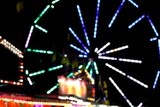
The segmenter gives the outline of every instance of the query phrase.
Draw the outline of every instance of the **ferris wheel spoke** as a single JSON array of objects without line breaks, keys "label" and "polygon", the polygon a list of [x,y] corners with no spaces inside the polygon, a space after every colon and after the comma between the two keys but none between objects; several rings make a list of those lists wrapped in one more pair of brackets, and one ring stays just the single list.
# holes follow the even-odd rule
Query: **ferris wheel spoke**
[{"label": "ferris wheel spoke", "polygon": [[77,55],[81,58],[87,58],[87,55],[81,54]]},{"label": "ferris wheel spoke", "polygon": [[[110,45],[110,42],[107,43],[102,47],[98,50],[98,48],[95,49],[95,52],[98,54]],[[97,49],[97,50],[96,51],[96,49]]]},{"label": "ferris wheel spoke", "polygon": [[158,44],[159,54],[160,56],[160,39],[158,39]]},{"label": "ferris wheel spoke", "polygon": [[[84,77],[79,78],[79,74],[83,72],[87,73],[87,77],[90,82],[94,83],[94,79],[91,77],[96,77],[93,75],[98,75],[102,72],[98,70],[99,65],[98,61],[106,60],[118,63],[128,64],[141,64],[142,60],[135,59],[131,59],[126,56],[120,57],[121,54],[126,55],[120,52],[120,51],[124,52],[124,50],[128,49],[130,45],[118,46],[118,43],[123,43],[123,39],[125,39],[124,41],[130,42],[126,36],[122,34],[122,38],[116,38],[116,36],[112,36],[109,34],[114,34],[114,30],[113,33],[105,29],[98,29],[100,28],[104,28],[103,25],[100,27],[104,19],[106,14],[103,14],[103,10],[101,13],[101,6],[105,6],[105,4],[101,5],[101,0],[96,0],[91,2],[87,2],[84,0],[82,3],[89,3],[94,4],[91,8],[93,10],[94,7],[95,12],[89,14],[91,17],[87,18],[90,20],[89,23],[85,23],[85,15],[90,9],[85,12],[81,11],[83,4],[79,1],[80,5],[74,4],[65,4],[67,8],[62,8],[65,9],[69,8],[69,12],[74,16],[68,16],[72,18],[77,18],[80,24],[76,26],[77,23],[73,20],[68,19],[70,26],[66,25],[68,32],[61,33],[57,32],[48,32],[52,29],[45,29],[47,25],[43,26],[41,21],[42,17],[45,19],[44,14],[47,15],[46,13],[50,8],[54,8],[55,4],[62,0],[53,0],[50,4],[46,6],[36,19],[34,21],[32,26],[31,26],[25,46],[28,52],[38,53],[51,54],[57,55],[61,56],[54,59],[54,63],[60,63],[58,66],[50,67],[44,70],[33,72],[28,73],[27,78],[29,84],[34,85],[31,80],[31,77],[37,76],[45,73],[49,71],[54,71],[66,67],[67,71],[66,69],[68,75],[65,74],[66,78],[70,78],[75,77],[73,78],[83,79]],[[49,51],[51,47],[43,48],[35,49],[32,47],[28,49],[29,44],[34,28],[38,29],[34,33],[41,32],[50,36],[50,33],[56,33],[63,36],[64,33],[68,33],[73,39],[73,44],[69,43],[67,50],[69,46],[74,51],[65,50],[63,47],[67,54],[64,55],[65,52],[63,51],[58,54],[55,52]],[[154,25],[152,21],[149,16],[140,13],[140,16],[129,25],[125,26],[127,30],[134,30],[131,28],[137,27],[139,22],[143,23],[141,22],[146,18],[153,30],[153,33],[155,33],[156,37],[151,38],[150,41],[158,41],[159,53],[160,55],[160,43],[158,31],[156,30]],[[112,15],[111,19],[106,21],[107,22],[107,27],[110,29],[118,18],[121,13],[124,6],[126,1],[133,7],[139,8],[139,5],[133,0],[122,0],[119,2],[115,2],[119,5],[115,11]],[[143,87],[143,90],[148,88],[148,85],[133,77],[124,72],[117,67],[109,63],[105,63],[105,67],[106,65],[114,73],[116,72],[123,76],[121,77],[129,80],[129,82],[134,82],[136,86],[137,84]],[[102,38],[94,39],[100,36],[99,35],[99,31],[101,35],[102,33],[106,34],[100,37],[102,37],[108,34],[109,38],[106,39],[111,39],[106,41],[113,41],[115,46],[117,47],[108,49],[111,43],[107,42],[104,46],[100,42]],[[111,77],[109,79],[114,86],[127,102],[129,106],[133,107],[133,104],[129,100]],[[59,84],[57,82],[45,93],[49,94],[58,88]],[[154,81],[153,88],[155,88],[158,80],[159,72],[158,72]],[[78,29],[80,26],[80,30],[75,29],[70,25],[74,25]],[[77,7],[73,11],[69,6]],[[108,55],[115,53],[116,56],[111,57]],[[81,60],[76,63],[71,59]],[[64,18],[58,15],[60,21],[64,19]],[[56,9],[62,9],[60,4]],[[123,17],[120,17],[121,21],[125,21]],[[47,22],[52,20],[45,21],[50,27],[50,23]],[[137,106],[140,107],[143,105],[143,102]],[[86,67],[82,67],[82,65],[87,63]],[[53,25],[60,24],[64,24],[62,23],[55,22],[57,23]],[[124,33],[124,31],[120,33],[128,34],[129,32]],[[139,65],[135,67],[142,67],[144,66]],[[58,42],[55,42],[54,46],[60,46],[55,44]],[[130,67],[134,66],[127,66],[127,70]],[[118,42],[114,41],[113,39],[120,41]],[[35,58],[39,58],[38,54],[37,55]],[[81,65],[78,68],[78,64],[83,64]],[[139,44],[134,45],[139,47]],[[44,55],[48,58],[49,55]],[[49,72],[54,75],[54,72]],[[77,3],[75,1],[70,3]],[[130,17],[128,17],[128,20],[129,22]],[[92,17],[93,13],[94,15],[93,19]],[[64,26],[62,28],[64,32]],[[103,47],[97,47],[101,45]],[[130,49],[129,52],[133,52]],[[113,7],[112,5],[108,8]],[[137,33],[136,31],[132,34]],[[104,17],[102,19],[100,16]],[[63,21],[68,21],[67,19]],[[64,54],[59,54],[62,52]],[[53,62],[48,62],[53,64]],[[76,72],[72,70],[77,70]],[[93,25],[91,27],[89,25]],[[70,42],[68,38],[68,42]],[[36,44],[36,46],[38,45],[40,44]],[[135,95],[136,97],[139,95]],[[125,18],[127,19],[126,15]],[[58,59],[61,58],[61,60]],[[105,9],[107,8],[102,8]],[[148,60],[143,60],[146,61]],[[33,68],[34,69],[37,67]],[[69,70],[69,75],[68,73]]]},{"label": "ferris wheel spoke", "polygon": [[140,60],[131,59],[121,58],[114,57],[102,56],[98,56],[99,59],[103,59],[108,60],[118,61],[130,63],[136,63],[141,64],[143,62]]},{"label": "ferris wheel spoke", "polygon": [[126,96],[124,93],[119,87],[114,80],[110,77],[109,78],[110,81],[117,90],[125,100],[129,105],[130,107],[134,107],[132,103],[130,101]]},{"label": "ferris wheel spoke", "polygon": [[36,76],[42,74],[46,72],[45,70],[39,70],[41,71],[34,72],[29,74],[29,78],[30,77]]},{"label": "ferris wheel spoke", "polygon": [[111,28],[113,23],[114,23],[115,20],[119,13],[125,2],[125,0],[122,0],[122,1],[116,12],[112,18],[112,19],[109,24],[108,27]]},{"label": "ferris wheel spoke", "polygon": [[41,18],[48,10],[51,6],[49,5],[47,5],[37,18],[34,20],[34,24],[36,24]]},{"label": "ferris wheel spoke", "polygon": [[141,20],[145,18],[145,15],[142,15],[142,16],[138,18],[138,19],[128,26],[129,30],[130,29],[141,21]]},{"label": "ferris wheel spoke", "polygon": [[140,81],[129,75],[127,75],[127,79],[128,78],[133,81],[137,83],[145,88],[148,88],[148,85],[143,83],[143,82]]},{"label": "ferris wheel spoke", "polygon": [[139,7],[138,4],[137,4],[132,0],[127,0],[137,8]]},{"label": "ferris wheel spoke", "polygon": [[125,75],[127,74],[122,71],[111,65],[107,63],[105,63],[106,66],[115,71],[124,76],[127,76]]},{"label": "ferris wheel spoke", "polygon": [[159,34],[154,25],[152,21],[148,15],[147,18],[154,32],[157,37],[159,36]]},{"label": "ferris wheel spoke", "polygon": [[109,50],[105,52],[103,52],[98,54],[99,56],[112,53],[124,50],[130,47],[128,45],[124,45],[126,46],[123,46]]},{"label": "ferris wheel spoke", "polygon": [[76,46],[72,44],[70,44],[70,48],[71,47],[76,50],[86,55],[87,55],[87,52],[84,51]]},{"label": "ferris wheel spoke", "polygon": [[48,33],[48,29],[47,31],[46,29],[42,27],[37,24],[36,23],[35,27],[45,33]]},{"label": "ferris wheel spoke", "polygon": [[27,79],[30,85],[33,85],[33,82],[32,82],[30,77],[27,77]]},{"label": "ferris wheel spoke", "polygon": [[49,70],[47,71],[52,71],[63,68],[63,65],[57,65],[59,66],[55,66],[47,69]]},{"label": "ferris wheel spoke", "polygon": [[79,38],[75,32],[73,31],[71,27],[69,27],[69,30],[76,39],[82,46],[86,51],[87,52],[89,53],[89,51],[87,47],[82,43],[81,39],[79,39]]},{"label": "ferris wheel spoke", "polygon": [[29,32],[25,45],[25,48],[27,48],[29,44],[31,38],[34,28],[34,26],[32,25]]},{"label": "ferris wheel spoke", "polygon": [[54,4],[62,0],[54,0],[50,3]]},{"label": "ferris wheel spoke", "polygon": [[83,30],[86,40],[88,46],[90,46],[90,42],[88,36],[85,25],[83,19],[81,12],[80,6],[78,5],[77,4],[77,8],[80,19]]},{"label": "ferris wheel spoke", "polygon": [[143,106],[143,102],[139,103],[140,104],[136,107],[142,107]]},{"label": "ferris wheel spoke", "polygon": [[97,75],[99,74],[99,69],[98,71],[97,63],[95,62],[93,62],[94,68]]},{"label": "ferris wheel spoke", "polygon": [[134,82],[135,82],[140,85],[146,88],[148,88],[148,85],[147,85],[136,79],[129,75],[128,75],[122,71],[115,67],[107,63],[105,63],[105,65],[113,70],[126,77]]},{"label": "ferris wheel spoke", "polygon": [[49,50],[36,49],[27,48],[27,52],[39,53],[44,54],[52,54],[50,55],[54,54],[54,52]]},{"label": "ferris wheel spoke", "polygon": [[98,0],[97,3],[96,13],[95,22],[94,29],[94,33],[93,37],[96,38],[97,34],[98,21],[99,15],[99,9],[100,11],[99,7],[100,9],[100,4],[101,0]]},{"label": "ferris wheel spoke", "polygon": [[155,80],[153,85],[153,89],[155,89],[157,85],[158,79],[159,79],[160,71],[158,71],[156,75]]}]

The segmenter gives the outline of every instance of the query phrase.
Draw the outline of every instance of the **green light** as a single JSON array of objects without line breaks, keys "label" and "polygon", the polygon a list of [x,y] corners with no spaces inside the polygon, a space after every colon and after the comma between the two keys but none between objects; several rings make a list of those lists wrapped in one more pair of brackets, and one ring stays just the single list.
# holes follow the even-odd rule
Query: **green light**
[{"label": "green light", "polygon": [[91,65],[91,61],[89,61],[85,69],[88,70],[89,66]]},{"label": "green light", "polygon": [[47,91],[47,94],[49,94],[57,88],[58,88],[59,84],[57,83],[56,85],[51,88],[51,89]]},{"label": "green light", "polygon": [[30,52],[38,53],[49,54],[53,54],[53,51],[43,50],[36,49],[32,49],[28,48],[27,51]]},{"label": "green light", "polygon": [[59,69],[63,67],[63,65],[58,65],[60,66],[56,66],[48,69],[48,71],[51,71]]},{"label": "green light", "polygon": [[44,32],[44,33],[48,33],[48,31],[40,26],[36,24],[35,27]]},{"label": "green light", "polygon": [[90,74],[92,77],[93,73],[93,70],[91,68],[90,70]]},{"label": "green light", "polygon": [[28,48],[27,51],[30,52],[33,50]]},{"label": "green light", "polygon": [[73,72],[68,75],[67,74],[67,78],[69,78],[74,75]]},{"label": "green light", "polygon": [[99,74],[98,68],[96,62],[94,62],[94,66],[95,68],[96,74]]},{"label": "green light", "polygon": [[45,50],[41,50],[33,49],[32,52],[39,53],[46,53],[46,51]]},{"label": "green light", "polygon": [[46,7],[36,19],[34,22],[35,25],[45,13],[50,7],[50,5],[47,5]]},{"label": "green light", "polygon": [[45,53],[49,54],[53,54],[53,51],[48,51]]},{"label": "green light", "polygon": [[43,73],[45,73],[45,70],[42,70],[37,72],[31,73],[29,75],[30,77],[42,74]]}]

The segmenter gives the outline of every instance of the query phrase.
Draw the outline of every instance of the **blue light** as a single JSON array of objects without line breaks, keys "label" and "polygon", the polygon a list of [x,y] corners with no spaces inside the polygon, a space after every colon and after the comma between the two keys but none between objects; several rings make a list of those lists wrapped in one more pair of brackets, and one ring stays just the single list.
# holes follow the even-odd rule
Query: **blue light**
[{"label": "blue light", "polygon": [[127,27],[130,29],[143,19],[145,16],[146,15],[143,15],[135,21],[130,25]]},{"label": "blue light", "polygon": [[70,48],[71,47],[80,52],[84,54],[88,54],[82,50],[81,49],[77,47],[72,44],[70,44]]},{"label": "blue light", "polygon": [[95,23],[94,32],[94,38],[96,38],[97,32],[98,23],[99,13],[100,1],[101,0],[98,0],[97,4],[96,15]]},{"label": "blue light", "polygon": [[152,21],[148,15],[147,18],[150,24],[156,35],[156,36],[160,36],[159,35]]},{"label": "blue light", "polygon": [[85,25],[83,19],[81,12],[80,7],[81,6],[77,5],[77,8],[81,22],[84,33],[88,46],[90,46],[90,44],[87,32],[86,31]]},{"label": "blue light", "polygon": [[157,39],[157,37],[154,37],[150,39],[151,42],[154,41],[158,40]]},{"label": "blue light", "polygon": [[122,0],[122,1],[116,12],[108,26],[110,28],[112,25],[114,21],[119,13],[121,9],[124,4],[125,0]]},{"label": "blue light", "polygon": [[82,46],[89,54],[89,50],[87,48],[82,42],[72,29],[72,28],[69,27],[69,30],[76,39]]},{"label": "blue light", "polygon": [[158,43],[159,53],[159,57],[160,55],[160,39],[158,39]]},{"label": "blue light", "polygon": [[155,89],[157,84],[157,82],[159,77],[160,71],[158,71],[156,75],[156,77],[153,85],[153,89]]},{"label": "blue light", "polygon": [[84,55],[80,54],[79,57],[82,58],[87,58],[87,55]]}]

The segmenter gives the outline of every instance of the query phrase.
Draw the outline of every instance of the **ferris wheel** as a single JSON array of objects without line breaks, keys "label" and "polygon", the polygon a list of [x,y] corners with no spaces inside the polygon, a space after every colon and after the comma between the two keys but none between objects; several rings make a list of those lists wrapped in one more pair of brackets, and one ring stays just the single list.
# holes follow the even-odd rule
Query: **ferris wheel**
[{"label": "ferris wheel", "polygon": [[[30,29],[25,45],[25,61],[26,67],[25,71],[27,76],[28,83],[35,88],[47,94],[52,94],[59,85],[53,81],[58,79],[54,76],[60,75],[73,76],[76,70],[81,69],[78,67],[82,67],[89,72],[91,77],[101,76],[104,81],[106,81],[111,89],[109,96],[120,98],[127,105],[133,107],[135,106],[142,107],[145,100],[156,87],[159,75],[158,58],[159,36],[159,34],[155,27],[150,15],[146,14],[144,12],[139,4],[131,0],[80,0],[54,0],[45,6],[41,13],[36,17]],[[117,102],[119,106],[122,102]]]}]

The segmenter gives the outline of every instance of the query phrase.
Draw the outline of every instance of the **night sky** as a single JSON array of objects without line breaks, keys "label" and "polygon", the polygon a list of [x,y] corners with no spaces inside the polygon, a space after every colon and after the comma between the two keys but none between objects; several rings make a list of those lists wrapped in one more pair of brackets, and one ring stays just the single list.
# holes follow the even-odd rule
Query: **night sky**
[{"label": "night sky", "polygon": [[[149,15],[153,22],[158,32],[160,31],[160,19],[159,21],[160,13],[159,14],[160,7],[158,1],[154,0],[145,0],[141,1],[135,0],[135,1],[140,7],[136,10],[134,6],[133,7],[131,3],[127,2],[120,13],[112,27],[108,30],[107,26],[121,2],[120,0],[101,0],[102,3],[100,9],[99,23],[97,35],[96,39],[92,38],[93,33],[95,13],[96,1],[90,0],[61,0],[63,1],[56,4],[54,9],[48,12],[38,24],[49,30],[48,34],[44,34],[36,29],[33,34],[33,37],[29,46],[29,48],[37,48],[41,49],[52,50],[56,52],[57,56],[57,60],[53,62],[52,60],[53,56],[47,56],[35,54],[25,53],[25,57],[24,61],[25,65],[25,69],[28,69],[32,72],[36,71],[57,65],[61,63],[62,56],[64,52],[69,53],[69,57],[73,62],[75,59],[79,60],[79,64],[88,62],[85,60],[81,60],[75,57],[78,53],[67,45],[70,43],[72,43],[78,46],[77,42],[70,32],[69,34],[67,27],[69,26],[72,27],[82,40],[85,41],[85,39],[82,35],[83,33],[80,22],[75,5],[80,4],[84,20],[86,22],[86,26],[91,44],[90,50],[91,50],[89,57],[94,59],[97,62],[102,80],[104,80],[108,83],[109,95],[112,104],[125,105],[127,106],[127,104],[123,98],[113,86],[107,78],[111,76],[124,91],[124,92],[133,103],[133,104],[138,105],[140,102],[145,100],[145,105],[150,105],[154,102],[154,98],[159,97],[159,84],[154,92],[151,88],[145,89],[141,87],[125,77],[117,73],[104,65],[106,62],[116,67],[121,70],[127,74],[132,76],[146,83],[150,86],[152,86],[156,74],[159,68],[158,49],[157,42],[150,42],[149,39],[155,36],[155,35],[149,23],[145,20],[138,24],[129,31],[127,27],[130,22],[132,22],[142,15],[142,14]],[[0,20],[0,35],[5,38],[21,50],[25,52],[24,46],[31,26],[34,20],[50,1],[50,0],[28,0],[23,0],[23,9],[19,12],[17,12],[16,7],[17,3],[22,2],[22,0],[0,0],[0,11],[1,15]],[[64,69],[49,73],[33,78],[36,84],[30,87],[28,83],[25,79],[24,85],[21,90],[18,91],[29,94],[45,94],[46,90],[53,86],[56,82],[57,78],[57,75],[60,75],[69,73],[71,69],[69,67]],[[145,62],[140,66],[136,64],[125,63],[120,63],[112,61],[98,60],[94,54],[94,47],[102,47],[106,42],[111,42],[109,49],[113,49],[127,44],[132,47],[126,50],[112,54],[110,57],[118,57],[136,59],[140,59]],[[13,80],[17,78],[17,68],[18,58],[5,49],[1,45],[0,58],[0,66],[3,70],[0,70],[0,77],[6,79]],[[4,85],[4,87],[0,88],[3,91],[7,89],[8,92],[12,86]],[[10,91],[17,92],[16,86]],[[68,41],[67,37],[70,34],[70,38]],[[136,95],[133,93],[137,93]]]}]

